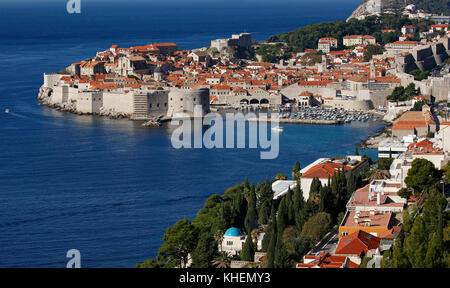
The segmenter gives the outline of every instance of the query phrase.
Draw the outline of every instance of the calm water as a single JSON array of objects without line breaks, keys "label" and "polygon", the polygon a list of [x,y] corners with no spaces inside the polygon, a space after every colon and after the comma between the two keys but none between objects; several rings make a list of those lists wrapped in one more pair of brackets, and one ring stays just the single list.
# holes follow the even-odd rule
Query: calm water
[{"label": "calm water", "polygon": [[[342,19],[349,15],[360,1],[332,1],[320,0],[314,4],[297,3],[284,0],[278,7],[254,1],[240,2],[238,10],[233,3],[221,2],[206,5],[198,1],[190,5],[171,2],[165,6],[149,4],[137,9],[132,3],[102,2],[83,1],[83,13],[79,15],[66,15],[64,1],[41,4],[18,1],[13,4],[0,2],[0,267],[65,267],[67,249],[80,249],[83,267],[130,267],[156,254],[166,227],[185,216],[192,218],[208,196],[214,193],[223,193],[225,189],[250,177],[250,181],[263,181],[279,172],[289,173],[297,158],[304,166],[318,157],[331,156],[343,156],[354,151],[355,146],[369,135],[381,129],[382,123],[356,123],[339,126],[306,126],[284,125],[285,130],[280,137],[280,156],[274,160],[259,160],[259,150],[175,150],[170,143],[171,130],[167,128],[146,129],[130,121],[64,114],[38,105],[36,98],[42,79],[42,73],[57,71],[71,63],[93,55],[98,50],[107,48],[112,44],[127,46],[140,43],[173,41],[186,49],[209,45],[209,40],[244,31],[252,32],[256,39],[262,40],[273,34],[291,30],[309,23]],[[2,113],[7,107],[12,111],[8,114]]]}]

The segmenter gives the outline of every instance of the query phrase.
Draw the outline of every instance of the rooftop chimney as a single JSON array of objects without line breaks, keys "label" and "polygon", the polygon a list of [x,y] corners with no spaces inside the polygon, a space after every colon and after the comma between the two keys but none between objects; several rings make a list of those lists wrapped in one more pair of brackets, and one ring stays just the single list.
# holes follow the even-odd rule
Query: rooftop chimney
[{"label": "rooftop chimney", "polygon": [[381,204],[381,200],[380,193],[377,193],[377,205],[380,205]]}]

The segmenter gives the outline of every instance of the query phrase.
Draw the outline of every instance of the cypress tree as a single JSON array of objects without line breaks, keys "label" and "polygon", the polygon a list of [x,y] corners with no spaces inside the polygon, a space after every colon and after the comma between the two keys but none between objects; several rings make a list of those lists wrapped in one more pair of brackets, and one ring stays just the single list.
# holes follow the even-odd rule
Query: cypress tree
[{"label": "cypress tree", "polygon": [[257,219],[256,200],[257,202],[256,197],[255,187],[253,184],[250,189],[249,201],[248,202],[248,207],[245,219],[245,227],[248,235],[251,231],[254,226]]},{"label": "cypress tree", "polygon": [[255,249],[254,244],[251,238],[251,236],[252,235],[248,234],[242,250],[240,254],[240,259],[243,261],[248,261],[253,262],[254,260]]},{"label": "cypress tree", "polygon": [[295,180],[299,179],[300,175],[301,165],[300,167],[300,162],[297,160],[292,171],[292,175],[294,180]]},{"label": "cypress tree", "polygon": [[295,220],[295,214],[293,202],[292,197],[292,193],[289,186],[288,191],[285,197],[286,199],[286,203],[288,214],[288,225],[294,224]]},{"label": "cypress tree", "polygon": [[305,199],[306,201],[310,199],[315,199],[313,198],[320,194],[320,189],[322,185],[321,184],[320,180],[317,178],[313,178],[312,182],[311,183],[310,190],[309,199]]},{"label": "cypress tree", "polygon": [[351,199],[350,198],[352,194],[357,188],[356,178],[352,171],[349,177],[349,180],[347,182],[347,199]]},{"label": "cypress tree", "polygon": [[444,252],[444,248],[441,241],[439,239],[439,235],[435,232],[430,235],[430,240],[428,244],[425,260],[425,264],[424,267],[427,268],[436,268],[445,267],[442,256]]},{"label": "cypress tree", "polygon": [[288,225],[288,212],[286,202],[286,197],[283,197],[279,204],[277,216],[277,229],[278,233],[277,237],[280,238],[282,237],[282,234],[284,230]]},{"label": "cypress tree", "polygon": [[269,247],[269,244],[271,240],[273,234],[275,233],[276,229],[275,225],[276,225],[275,221],[273,221],[275,218],[276,213],[275,212],[274,206],[272,204],[270,217],[269,219],[269,223],[265,230],[265,234],[262,243],[262,251],[268,252],[267,251]]},{"label": "cypress tree", "polygon": [[260,207],[258,218],[258,222],[261,224],[267,224],[270,219],[270,202],[272,201],[265,200]]},{"label": "cypress tree", "polygon": [[279,237],[278,236],[275,250],[275,254],[273,267],[276,268],[288,268],[292,267],[290,258],[289,253],[283,242],[281,237]]},{"label": "cypress tree", "polygon": [[301,231],[304,221],[303,215],[302,211],[305,204],[304,202],[303,193],[300,186],[300,181],[297,181],[296,189],[295,189],[293,201],[293,208],[295,220],[295,225],[298,230]]},{"label": "cypress tree", "polygon": [[274,268],[275,251],[277,239],[277,225],[275,208],[276,207],[272,206],[271,223],[272,228],[270,237],[270,241],[267,248],[267,252],[265,262],[265,267],[268,268]]},{"label": "cypress tree", "polygon": [[392,264],[393,268],[410,268],[411,266],[405,252],[403,248],[402,239],[397,239],[393,248],[392,257]]}]

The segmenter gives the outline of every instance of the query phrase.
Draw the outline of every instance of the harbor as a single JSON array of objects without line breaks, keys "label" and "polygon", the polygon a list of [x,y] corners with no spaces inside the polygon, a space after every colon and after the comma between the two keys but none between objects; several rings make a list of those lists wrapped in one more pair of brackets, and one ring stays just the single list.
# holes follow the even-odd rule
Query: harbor
[{"label": "harbor", "polygon": [[[364,122],[381,120],[380,116],[371,113],[346,111],[342,109],[335,109],[316,107],[309,107],[291,108],[287,106],[271,110],[256,107],[252,109],[240,109],[244,111],[250,111],[254,110],[260,112],[266,112],[269,120],[275,112],[276,113],[279,123],[294,124],[306,124],[329,125],[337,125],[346,123],[350,123],[354,121]],[[248,121],[259,121],[259,118],[249,118]]]}]

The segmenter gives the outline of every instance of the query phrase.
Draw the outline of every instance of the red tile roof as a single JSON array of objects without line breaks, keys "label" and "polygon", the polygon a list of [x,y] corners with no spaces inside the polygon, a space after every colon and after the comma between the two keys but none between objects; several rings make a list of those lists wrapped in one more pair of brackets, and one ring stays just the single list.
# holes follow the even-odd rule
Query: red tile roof
[{"label": "red tile roof", "polygon": [[300,177],[305,178],[317,178],[326,179],[329,177],[331,177],[341,169],[344,167],[346,171],[350,170],[350,167],[342,164],[338,164],[333,162],[325,162],[327,163],[323,163],[313,166]]},{"label": "red tile roof", "polygon": [[360,255],[364,251],[365,255],[370,250],[379,248],[380,242],[380,238],[379,238],[361,230],[360,230],[341,238],[336,249],[335,254],[354,255]]}]

